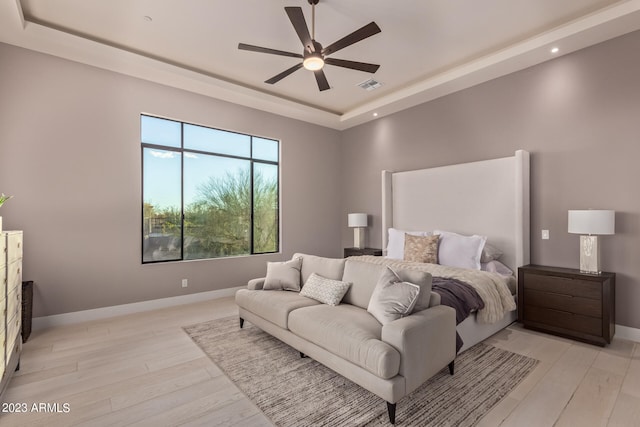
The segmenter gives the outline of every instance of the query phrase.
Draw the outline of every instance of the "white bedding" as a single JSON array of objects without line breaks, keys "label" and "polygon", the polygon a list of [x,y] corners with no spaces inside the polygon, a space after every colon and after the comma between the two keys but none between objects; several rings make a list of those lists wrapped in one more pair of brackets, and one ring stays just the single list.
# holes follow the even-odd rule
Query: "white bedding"
[{"label": "white bedding", "polygon": [[435,264],[430,264],[411,262],[375,256],[357,256],[350,259],[381,265],[385,265],[395,269],[400,268],[406,268],[429,272],[432,276],[457,279],[467,283],[475,289],[484,302],[485,307],[477,312],[477,320],[481,323],[494,323],[502,319],[507,312],[516,310],[516,305],[508,285],[510,278],[489,272],[451,267]]}]

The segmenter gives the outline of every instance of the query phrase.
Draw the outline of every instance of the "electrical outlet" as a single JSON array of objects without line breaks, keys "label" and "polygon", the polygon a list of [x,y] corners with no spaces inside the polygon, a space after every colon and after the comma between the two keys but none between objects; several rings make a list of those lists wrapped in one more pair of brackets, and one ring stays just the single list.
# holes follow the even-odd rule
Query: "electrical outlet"
[{"label": "electrical outlet", "polygon": [[550,237],[549,230],[542,230],[541,234],[541,238],[544,240],[546,240],[550,239]]},{"label": "electrical outlet", "polygon": [[182,287],[184,288],[188,287],[188,279],[182,279]]}]

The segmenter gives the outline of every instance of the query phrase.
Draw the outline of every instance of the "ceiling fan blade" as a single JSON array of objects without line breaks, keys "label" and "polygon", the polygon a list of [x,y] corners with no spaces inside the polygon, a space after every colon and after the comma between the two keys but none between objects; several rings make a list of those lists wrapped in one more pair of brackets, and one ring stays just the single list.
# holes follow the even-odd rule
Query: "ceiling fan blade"
[{"label": "ceiling fan blade", "polygon": [[285,10],[295,30],[303,45],[310,53],[315,51],[305,18],[301,7],[285,7]]},{"label": "ceiling fan blade", "polygon": [[342,67],[370,73],[375,73],[381,65],[375,64],[358,62],[354,61],[345,60],[332,58],[326,58],[325,63],[330,65]]},{"label": "ceiling fan blade", "polygon": [[302,68],[303,64],[299,63],[292,67],[269,79],[265,81],[265,83],[272,84],[274,84],[301,68]]},{"label": "ceiling fan blade", "polygon": [[323,70],[322,69],[314,71],[314,73],[318,86],[319,90],[322,91],[330,89],[330,87]]},{"label": "ceiling fan blade", "polygon": [[268,48],[240,43],[239,42],[238,49],[262,53],[272,54],[277,55],[298,58],[302,58],[304,57],[300,54],[289,52]]},{"label": "ceiling fan blade", "polygon": [[337,41],[323,49],[322,54],[325,56],[329,55],[369,37],[381,32],[381,30],[375,22],[372,22],[368,24],[357,30]]}]

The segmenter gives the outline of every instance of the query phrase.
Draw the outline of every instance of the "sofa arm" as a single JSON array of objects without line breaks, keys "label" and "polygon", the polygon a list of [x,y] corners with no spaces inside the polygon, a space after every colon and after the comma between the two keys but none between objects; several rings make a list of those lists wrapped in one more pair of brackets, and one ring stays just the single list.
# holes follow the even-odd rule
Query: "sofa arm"
[{"label": "sofa arm", "polygon": [[255,278],[257,279],[252,279],[248,281],[247,288],[250,290],[262,290],[264,285],[265,279],[266,278]]},{"label": "sofa arm", "polygon": [[448,364],[454,360],[456,353],[456,323],[455,310],[449,306],[438,305],[391,322],[383,326],[381,334],[382,341],[387,343],[395,348],[400,352],[401,358],[399,374],[406,378],[406,394],[410,393]]}]

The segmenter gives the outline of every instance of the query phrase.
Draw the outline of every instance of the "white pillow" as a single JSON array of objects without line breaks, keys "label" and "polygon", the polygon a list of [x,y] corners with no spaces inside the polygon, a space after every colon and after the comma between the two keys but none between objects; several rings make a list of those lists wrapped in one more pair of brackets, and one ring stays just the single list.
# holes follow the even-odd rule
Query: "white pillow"
[{"label": "white pillow", "polygon": [[404,256],[405,233],[416,236],[429,236],[434,233],[422,231],[406,231],[400,230],[393,228],[389,228],[388,231],[387,258],[403,260]]},{"label": "white pillow", "polygon": [[300,291],[300,272],[302,264],[302,258],[297,258],[284,262],[267,262],[267,272],[263,288],[265,290],[283,290]]},{"label": "white pillow", "polygon": [[397,277],[392,270],[386,270],[380,277],[374,290],[368,305],[367,311],[371,314],[383,325],[387,324],[393,321],[411,314],[418,300],[421,291],[419,286],[408,282],[397,281]]},{"label": "white pillow", "polygon": [[481,266],[480,259],[487,237],[478,235],[466,236],[446,231],[436,230],[433,232],[440,235],[440,243],[438,251],[439,264],[449,266],[469,269],[480,270]]},{"label": "white pillow", "polygon": [[334,306],[338,306],[352,283],[325,278],[315,273],[312,273],[305,283],[300,293],[300,295],[316,300],[322,303]]}]

